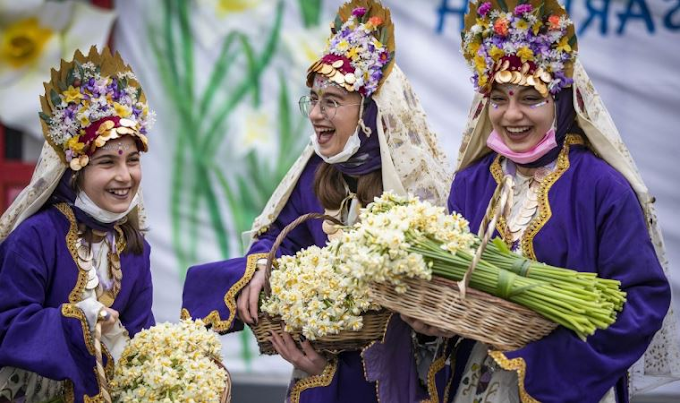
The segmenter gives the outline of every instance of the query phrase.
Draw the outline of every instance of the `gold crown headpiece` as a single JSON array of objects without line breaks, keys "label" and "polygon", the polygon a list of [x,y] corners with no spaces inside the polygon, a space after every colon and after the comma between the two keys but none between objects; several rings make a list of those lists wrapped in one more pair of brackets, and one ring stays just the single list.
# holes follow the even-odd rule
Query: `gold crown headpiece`
[{"label": "gold crown headpiece", "polygon": [[394,64],[395,43],[394,38],[394,27],[392,23],[390,11],[377,0],[354,0],[341,6],[331,27],[332,34],[322,57],[308,68],[307,86],[311,87],[315,74],[321,74],[333,83],[351,92],[356,91],[366,97],[370,96],[377,91],[389,74]]},{"label": "gold crown headpiece", "polygon": [[478,0],[470,3],[470,8],[465,17],[465,25],[462,34],[462,51],[473,73],[473,81],[477,90],[487,95],[495,81],[502,84],[508,83],[534,87],[544,98],[550,93],[555,94],[572,84],[573,66],[577,52],[577,41],[573,24],[564,8],[555,0]]},{"label": "gold crown headpiece", "polygon": [[107,46],[100,54],[93,45],[86,57],[78,50],[70,63],[62,60],[59,70],[52,69],[50,82],[44,83],[45,95],[40,97],[42,109],[40,116],[45,139],[74,171],[78,171],[88,164],[90,156],[108,141],[126,135],[134,136],[141,151],[148,151],[147,131],[154,120],[154,113],[149,111],[145,96],[132,70],[122,59],[118,51],[113,56]]}]

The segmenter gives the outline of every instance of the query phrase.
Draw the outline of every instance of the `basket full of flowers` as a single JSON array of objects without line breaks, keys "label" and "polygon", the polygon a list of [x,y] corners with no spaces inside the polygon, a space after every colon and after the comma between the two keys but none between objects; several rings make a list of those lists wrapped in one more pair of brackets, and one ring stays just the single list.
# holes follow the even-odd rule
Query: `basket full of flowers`
[{"label": "basket full of flowers", "polygon": [[311,246],[298,252],[294,255],[275,258],[278,248],[288,234],[301,223],[313,219],[322,219],[341,226],[341,222],[333,217],[318,213],[309,213],[293,221],[279,234],[269,254],[265,276],[265,287],[261,301],[261,311],[257,323],[251,326],[262,354],[277,354],[270,340],[271,333],[289,332],[297,343],[306,337],[317,351],[334,354],[343,351],[360,349],[374,341],[382,339],[390,316],[389,312],[370,302],[368,287],[343,271],[334,250],[328,247]]},{"label": "basket full of flowers", "polygon": [[129,341],[115,367],[114,376],[110,383],[111,396],[114,403],[139,402],[161,402],[168,401],[183,402],[226,403],[231,401],[231,381],[229,373],[220,361],[221,344],[215,333],[208,330],[201,320],[194,321],[187,319],[175,324],[162,323],[140,332]]}]

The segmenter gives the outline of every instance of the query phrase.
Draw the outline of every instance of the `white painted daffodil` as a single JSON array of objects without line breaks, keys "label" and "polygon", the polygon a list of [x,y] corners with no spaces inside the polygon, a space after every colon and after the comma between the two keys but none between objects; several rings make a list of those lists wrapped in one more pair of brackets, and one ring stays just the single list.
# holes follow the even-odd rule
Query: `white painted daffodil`
[{"label": "white painted daffodil", "polygon": [[59,1],[29,0],[0,0],[0,120],[3,124],[26,132],[41,138],[41,129],[38,113],[40,109],[39,96],[44,92],[43,83],[50,80],[50,70],[58,67],[61,59],[71,59],[76,49],[87,50],[92,44],[102,48],[106,43],[116,13],[73,0]]}]

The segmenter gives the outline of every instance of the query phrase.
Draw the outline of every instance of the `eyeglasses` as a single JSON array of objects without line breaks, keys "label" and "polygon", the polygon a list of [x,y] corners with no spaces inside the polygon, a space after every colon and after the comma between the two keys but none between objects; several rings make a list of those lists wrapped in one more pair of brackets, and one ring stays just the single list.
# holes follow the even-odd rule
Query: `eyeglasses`
[{"label": "eyeglasses", "polygon": [[308,117],[316,105],[320,103],[320,108],[321,112],[328,120],[332,120],[335,116],[338,108],[345,106],[354,106],[361,105],[361,103],[347,104],[340,104],[335,100],[330,98],[314,99],[309,96],[302,96],[299,101],[300,110],[304,117]]}]

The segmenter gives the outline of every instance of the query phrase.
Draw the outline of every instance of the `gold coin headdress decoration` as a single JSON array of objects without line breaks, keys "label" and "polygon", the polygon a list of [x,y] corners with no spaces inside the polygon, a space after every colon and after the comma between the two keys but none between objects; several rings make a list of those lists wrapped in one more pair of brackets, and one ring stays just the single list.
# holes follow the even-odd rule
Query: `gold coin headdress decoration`
[{"label": "gold coin headdress decoration", "polygon": [[78,50],[71,62],[62,61],[59,70],[52,69],[50,82],[44,84],[46,94],[40,98],[42,109],[40,116],[45,139],[55,149],[57,153],[75,172],[87,165],[91,155],[108,141],[126,135],[134,136],[140,150],[145,152],[149,149],[146,134],[154,119],[154,113],[149,111],[145,96],[132,70],[122,59],[119,53],[113,54],[105,47],[101,55],[93,45],[86,57]]},{"label": "gold coin headdress decoration", "polygon": [[372,0],[354,0],[341,6],[334,21],[331,25],[332,36],[328,39],[328,44],[321,58],[308,68],[307,85],[311,87],[316,73],[326,77],[329,81],[350,92],[358,92],[365,97],[369,97],[377,91],[389,74],[394,63],[394,53],[395,49],[394,30],[389,9],[385,8],[380,2]]},{"label": "gold coin headdress decoration", "polygon": [[465,17],[465,25],[462,34],[462,51],[473,73],[472,81],[479,93],[488,94],[494,82],[534,87],[544,98],[550,93],[555,94],[572,84],[573,66],[577,52],[577,40],[574,30],[574,26],[565,9],[555,0],[501,0],[483,1],[479,0],[470,3],[470,8]]}]

